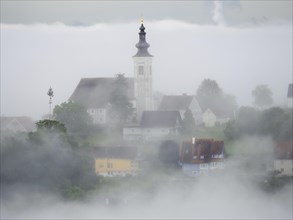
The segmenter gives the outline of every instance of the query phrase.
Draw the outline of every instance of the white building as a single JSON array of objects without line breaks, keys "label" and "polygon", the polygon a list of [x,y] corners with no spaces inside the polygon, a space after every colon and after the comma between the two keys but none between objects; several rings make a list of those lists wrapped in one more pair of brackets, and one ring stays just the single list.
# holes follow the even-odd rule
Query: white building
[{"label": "white building", "polygon": [[199,105],[199,104],[194,96],[184,94],[182,95],[164,95],[160,104],[158,108],[158,110],[169,111],[179,111],[180,115],[183,120],[184,116],[184,113],[189,109],[192,113],[193,116],[195,120],[196,125],[198,125],[202,123],[202,111]]},{"label": "white building", "polygon": [[[152,60],[153,56],[148,53],[149,44],[146,41],[146,34],[144,25],[142,23],[139,29],[139,42],[136,44],[137,52],[133,57],[134,67],[134,77],[126,78],[127,88],[126,94],[129,102],[131,102],[134,109],[133,119],[140,120],[143,111],[153,110],[154,106],[153,99],[152,74]],[[80,104],[84,106],[92,117],[95,124],[106,124],[111,119],[109,115],[109,106],[111,94],[115,87],[115,77],[99,77],[97,78],[82,78],[71,96],[69,100]]]},{"label": "white building", "polygon": [[168,137],[169,136],[178,136],[179,132],[182,127],[182,120],[180,115],[178,111],[144,111],[142,117],[141,121],[139,126],[131,126],[123,128],[123,139],[130,141],[134,140],[149,141],[153,141]]},{"label": "white building", "polygon": [[219,116],[221,115],[217,115],[209,108],[205,110],[202,116],[202,120],[205,127],[213,127],[217,125],[221,126],[228,122],[230,119],[230,117],[228,116],[223,116],[225,115]]},{"label": "white building", "polygon": [[286,142],[279,142],[275,147],[274,169],[278,174],[280,176],[293,176],[293,143],[292,141],[288,141]]}]

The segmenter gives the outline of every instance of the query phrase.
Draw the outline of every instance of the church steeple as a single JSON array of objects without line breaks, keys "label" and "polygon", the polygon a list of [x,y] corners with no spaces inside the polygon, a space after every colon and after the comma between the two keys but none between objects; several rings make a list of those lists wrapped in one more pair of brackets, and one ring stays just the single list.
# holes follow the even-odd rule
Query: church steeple
[{"label": "church steeple", "polygon": [[146,41],[146,35],[145,28],[143,24],[143,19],[141,23],[139,35],[139,41],[136,45],[137,49],[138,49],[137,54],[133,56],[134,66],[134,91],[136,103],[136,114],[137,120],[140,120],[142,115],[143,111],[148,111],[153,110],[153,97],[152,74],[152,62],[153,56],[149,54],[148,49],[149,45]]},{"label": "church steeple", "polygon": [[146,35],[145,28],[143,24],[143,19],[141,19],[141,25],[139,29],[140,30],[139,35],[139,42],[135,45],[138,50],[134,57],[151,57],[153,56],[149,54],[148,49],[150,45],[146,42]]}]

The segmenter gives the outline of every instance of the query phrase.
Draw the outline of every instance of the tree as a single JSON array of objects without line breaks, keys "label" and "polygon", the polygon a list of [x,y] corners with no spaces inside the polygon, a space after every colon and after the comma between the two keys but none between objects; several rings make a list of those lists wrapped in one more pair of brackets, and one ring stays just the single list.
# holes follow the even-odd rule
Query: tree
[{"label": "tree", "polygon": [[183,134],[190,135],[194,135],[195,133],[196,128],[195,124],[195,120],[190,109],[187,109],[184,114],[183,123]]},{"label": "tree", "polygon": [[273,102],[272,96],[272,92],[268,86],[266,85],[257,85],[255,89],[252,91],[252,95],[254,98],[254,104],[259,107],[262,108],[266,106],[270,106]]},{"label": "tree", "polygon": [[129,101],[128,94],[127,96],[128,85],[126,80],[124,76],[124,74],[117,74],[117,76],[114,83],[114,87],[112,92],[110,96],[110,113],[113,119],[118,121],[118,123],[125,123],[129,117],[130,116],[131,116],[133,110],[132,105]]},{"label": "tree", "polygon": [[162,163],[167,164],[177,164],[179,160],[179,145],[175,141],[169,140],[165,140],[167,141],[162,142],[159,148],[159,158]]},{"label": "tree", "polygon": [[209,108],[215,113],[219,115],[232,116],[233,116],[234,112],[237,108],[237,105],[236,100],[234,96],[228,94],[224,94],[223,90],[219,87],[218,83],[214,80],[208,79],[204,79],[200,85],[197,90],[196,97],[202,110],[204,111]]},{"label": "tree", "polygon": [[88,113],[85,107],[81,106],[80,104],[69,101],[70,102],[65,102],[60,105],[55,106],[55,107],[53,111],[54,118],[64,124],[67,129],[68,133],[73,135],[82,136],[88,135],[91,129],[93,124],[91,116]]},{"label": "tree", "polygon": [[42,130],[44,131],[45,130],[49,132],[57,132],[66,133],[66,128],[63,124],[58,121],[54,120],[50,120],[44,119],[46,120],[41,120],[36,123],[37,127],[37,128],[39,131]]}]

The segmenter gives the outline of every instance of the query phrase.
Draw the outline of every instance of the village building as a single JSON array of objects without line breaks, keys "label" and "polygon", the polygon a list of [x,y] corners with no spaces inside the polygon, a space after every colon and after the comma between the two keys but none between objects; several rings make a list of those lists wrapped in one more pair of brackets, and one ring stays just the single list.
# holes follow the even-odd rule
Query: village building
[{"label": "village building", "polygon": [[15,133],[24,132],[26,133],[31,132],[36,130],[36,125],[34,121],[29,117],[24,116],[12,117],[3,117],[5,116],[1,117],[1,134],[8,133]]},{"label": "village building", "polygon": [[204,126],[206,127],[210,127],[221,126],[225,124],[232,118],[227,115],[219,114],[218,114],[210,109],[211,108],[208,108],[203,112],[202,117],[202,121]]},{"label": "village building", "polygon": [[153,141],[168,137],[169,136],[177,136],[182,128],[182,120],[179,111],[144,111],[142,117],[140,124],[135,126],[128,126],[123,129],[123,136],[124,140],[133,141],[133,140],[148,141]]},{"label": "village building", "polygon": [[293,176],[293,142],[291,141],[282,141],[284,142],[280,142],[276,143],[274,150],[274,170],[277,174],[279,176]]},{"label": "village building", "polygon": [[183,120],[184,117],[184,113],[189,109],[192,113],[196,125],[198,125],[202,124],[202,111],[195,97],[195,96],[185,94],[181,95],[164,95],[158,108],[158,110],[171,111],[179,111],[180,115]]},{"label": "village building", "polygon": [[[133,57],[134,67],[134,77],[126,78],[127,84],[127,90],[126,92],[128,100],[131,103],[134,110],[132,115],[133,120],[140,121],[143,111],[147,111],[154,110],[152,78],[152,60],[153,56],[148,52],[149,45],[146,41],[146,34],[144,25],[141,23],[139,35],[139,42],[136,44],[137,52]],[[96,78],[82,78],[71,96],[69,100],[80,104],[84,106],[92,117],[95,124],[107,124],[111,118],[109,115],[109,110],[110,96],[115,87],[115,77],[111,77],[107,78],[103,77],[98,77]]]},{"label": "village building", "polygon": [[293,84],[291,84],[293,83],[289,84],[287,94],[286,103],[286,107],[291,108],[293,107]]},{"label": "village building", "polygon": [[138,175],[139,171],[139,156],[137,147],[112,147],[97,147],[93,149],[93,154],[95,158],[95,174],[103,176],[125,176],[129,175],[133,176]]},{"label": "village building", "polygon": [[183,173],[189,176],[196,176],[209,174],[209,173],[221,170],[224,168],[225,150],[223,141],[218,141],[211,139],[197,139],[193,138],[192,141],[184,141],[181,146],[180,151],[180,165],[181,163]]}]

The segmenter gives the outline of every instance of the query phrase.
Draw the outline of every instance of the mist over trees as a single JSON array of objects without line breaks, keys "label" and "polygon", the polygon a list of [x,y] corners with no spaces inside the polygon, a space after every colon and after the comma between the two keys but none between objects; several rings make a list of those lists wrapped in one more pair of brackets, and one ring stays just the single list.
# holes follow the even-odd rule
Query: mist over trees
[{"label": "mist over trees", "polygon": [[261,108],[272,105],[273,103],[272,92],[268,85],[263,85],[257,85],[253,91],[252,90],[252,95],[254,99],[254,105],[255,105]]},{"label": "mist over trees", "polygon": [[110,96],[110,112],[112,119],[115,124],[115,121],[120,124],[124,124],[129,118],[131,115],[133,111],[132,105],[129,101],[129,98],[127,94],[127,88],[128,86],[124,74],[117,74],[114,84],[114,88]]},{"label": "mist over trees", "polygon": [[183,135],[192,136],[195,134],[196,129],[195,120],[190,109],[187,109],[184,114],[184,116],[182,122],[182,133]]},{"label": "mist over trees", "polygon": [[234,140],[244,136],[251,135],[266,135],[272,137],[275,141],[286,140],[292,140],[293,129],[292,128],[292,109],[283,109],[279,107],[273,107],[268,109],[262,110],[256,109],[252,107],[241,107],[239,110],[235,120],[229,121],[224,131],[225,135],[228,140]]},{"label": "mist over trees", "polygon": [[196,93],[196,97],[199,104],[203,111],[203,113],[206,109],[210,109],[218,115],[234,116],[233,115],[234,111],[237,109],[237,105],[235,97],[233,95],[225,94],[216,81],[211,79],[204,79],[199,86]]},{"label": "mist over trees", "polygon": [[83,193],[94,188],[97,183],[98,177],[95,175],[92,164],[93,159],[91,158],[90,154],[69,139],[67,135],[65,126],[57,121],[45,120],[37,122],[37,131],[26,134],[4,138],[1,142],[1,186],[4,190],[7,186],[19,184],[33,188],[37,187],[43,190],[62,195],[68,199],[77,199],[84,195]]},{"label": "mist over trees", "polygon": [[92,131],[93,127],[93,120],[91,116],[87,112],[86,108],[79,104],[71,101],[67,101],[69,102],[64,102],[60,105],[56,105],[53,111],[53,115],[54,119],[64,124],[67,130],[68,134],[79,137],[86,137]]}]

